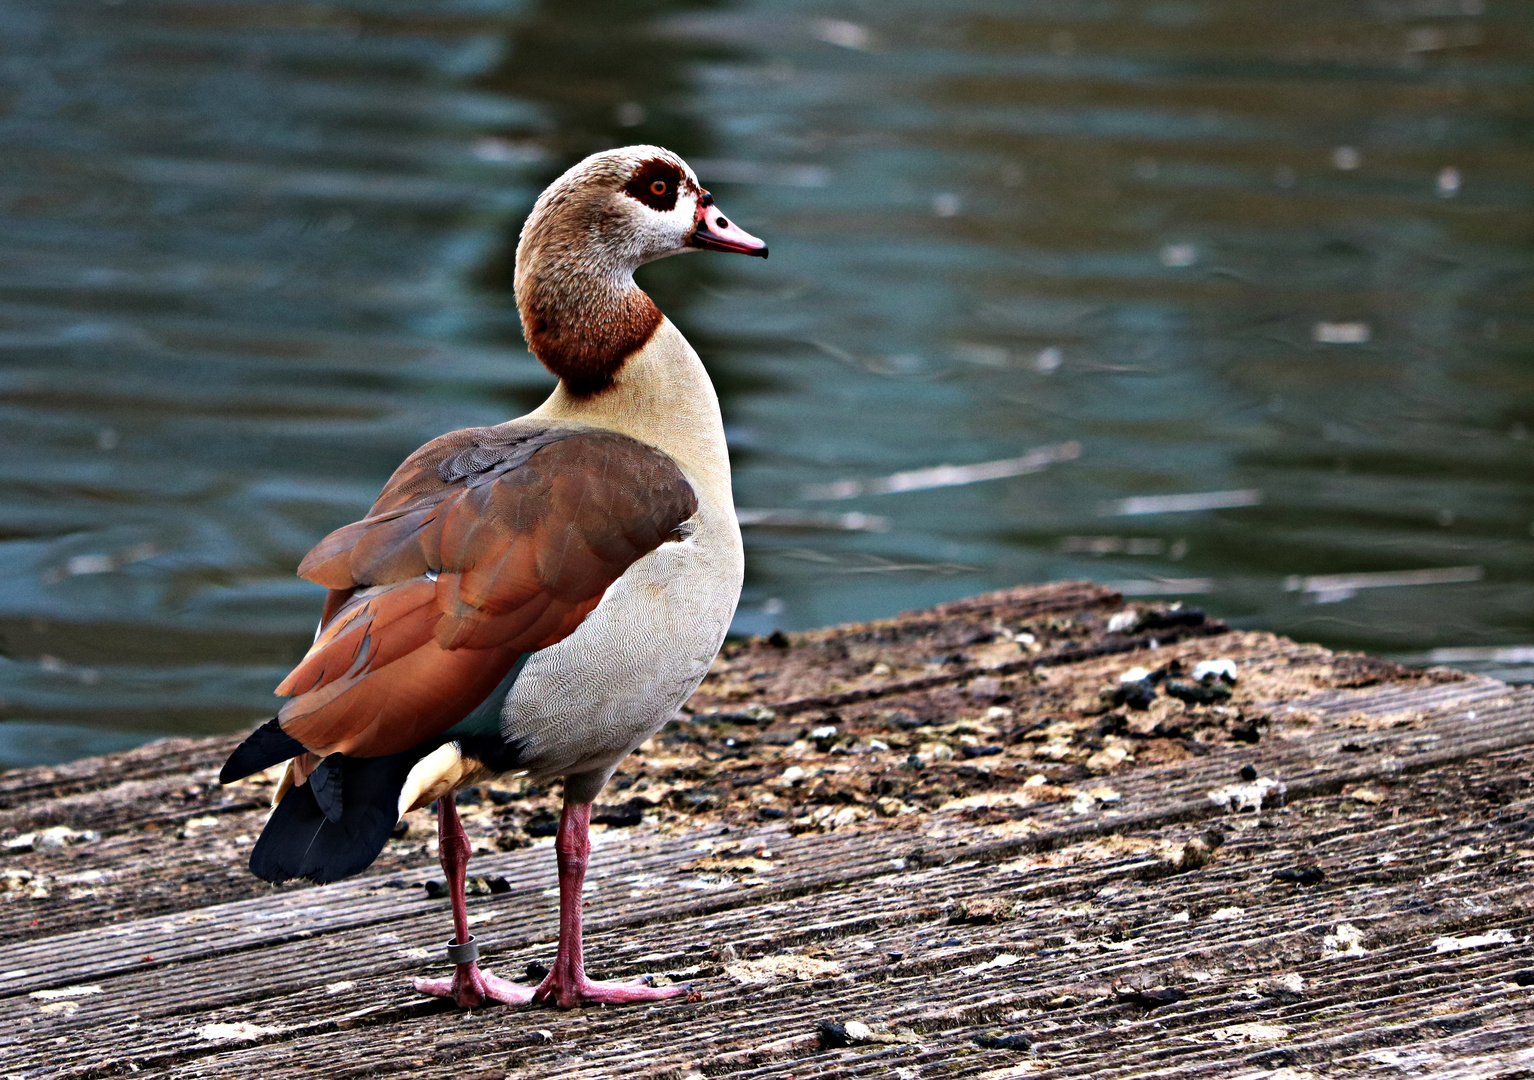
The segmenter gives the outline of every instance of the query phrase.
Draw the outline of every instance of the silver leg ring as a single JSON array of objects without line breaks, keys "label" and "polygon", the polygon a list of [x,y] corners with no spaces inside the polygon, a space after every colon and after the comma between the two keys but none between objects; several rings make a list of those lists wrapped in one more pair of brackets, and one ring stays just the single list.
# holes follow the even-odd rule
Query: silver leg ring
[{"label": "silver leg ring", "polygon": [[480,955],[476,937],[472,934],[466,942],[460,943],[451,940],[447,943],[446,950],[449,961],[456,965],[466,964],[477,961]]}]

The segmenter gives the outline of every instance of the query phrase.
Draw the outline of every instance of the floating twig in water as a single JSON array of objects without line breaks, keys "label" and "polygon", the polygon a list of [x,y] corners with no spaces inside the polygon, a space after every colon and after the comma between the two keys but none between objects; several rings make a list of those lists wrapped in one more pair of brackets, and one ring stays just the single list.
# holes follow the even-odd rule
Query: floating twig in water
[{"label": "floating twig in water", "polygon": [[865,480],[850,479],[806,487],[805,498],[825,500],[843,499],[872,494],[888,494],[947,487],[1018,476],[1038,472],[1053,464],[1076,459],[1081,453],[1081,443],[1073,441],[1037,448],[1020,457],[959,466],[945,465],[899,473],[884,477]]},{"label": "floating twig in water", "polygon": [[1314,594],[1319,602],[1333,602],[1348,599],[1360,589],[1470,583],[1481,581],[1484,576],[1484,568],[1480,566],[1460,566],[1417,570],[1305,576],[1293,575],[1285,580],[1286,591]]},{"label": "floating twig in water", "polygon": [[1534,663],[1534,646],[1528,645],[1515,646],[1447,647],[1431,649],[1426,655],[1428,663],[1460,663],[1473,662]]},{"label": "floating twig in water", "polygon": [[741,527],[781,528],[786,529],[813,529],[835,531],[888,531],[889,520],[881,516],[859,512],[837,513],[819,513],[782,509],[755,509],[739,508],[736,513]]},{"label": "floating twig in water", "polygon": [[1125,596],[1182,595],[1200,594],[1212,592],[1216,586],[1214,579],[1206,578],[1152,578],[1103,582],[1104,585]]},{"label": "floating twig in water", "polygon": [[1240,489],[1224,491],[1133,497],[1117,500],[1102,505],[1101,513],[1105,516],[1125,516],[1187,512],[1255,506],[1261,503],[1262,497],[1259,489]]},{"label": "floating twig in water", "polygon": [[856,562],[811,549],[796,549],[779,550],[772,554],[801,561],[822,564],[834,573],[855,574],[922,572],[946,575],[977,572],[982,568],[972,565],[950,562],[899,562],[872,555],[863,556]]}]

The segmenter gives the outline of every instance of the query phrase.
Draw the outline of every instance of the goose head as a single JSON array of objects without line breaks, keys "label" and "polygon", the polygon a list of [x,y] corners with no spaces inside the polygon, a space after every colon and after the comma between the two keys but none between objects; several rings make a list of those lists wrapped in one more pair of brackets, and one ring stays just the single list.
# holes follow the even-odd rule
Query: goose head
[{"label": "goose head", "polygon": [[574,165],[548,187],[538,199],[524,227],[517,253],[518,276],[538,269],[538,264],[578,256],[589,270],[621,274],[658,259],[697,250],[715,250],[767,257],[767,245],[726,218],[685,160],[661,147],[641,145],[600,152]]},{"label": "goose head", "polygon": [[643,346],[662,318],[659,312],[632,279],[639,266],[665,257],[704,249],[767,257],[768,245],[727,219],[684,160],[659,146],[639,145],[596,153],[571,167],[540,195],[522,230],[516,255],[515,294],[530,349],[575,394],[595,393],[609,386],[625,357]]}]

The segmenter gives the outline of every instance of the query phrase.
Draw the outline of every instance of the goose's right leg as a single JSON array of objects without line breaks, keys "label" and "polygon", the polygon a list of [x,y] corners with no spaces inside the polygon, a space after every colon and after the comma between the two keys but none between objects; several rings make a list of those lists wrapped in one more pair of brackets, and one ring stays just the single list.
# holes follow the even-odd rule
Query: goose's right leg
[{"label": "goose's right leg", "polygon": [[652,987],[642,979],[623,983],[594,981],[585,976],[583,950],[582,895],[590,848],[589,831],[591,804],[565,801],[555,843],[558,860],[560,905],[560,934],[557,954],[552,968],[534,993],[534,1001],[550,1001],[564,1009],[589,1004],[614,1004],[660,1000],[690,994],[690,988],[683,986]]}]

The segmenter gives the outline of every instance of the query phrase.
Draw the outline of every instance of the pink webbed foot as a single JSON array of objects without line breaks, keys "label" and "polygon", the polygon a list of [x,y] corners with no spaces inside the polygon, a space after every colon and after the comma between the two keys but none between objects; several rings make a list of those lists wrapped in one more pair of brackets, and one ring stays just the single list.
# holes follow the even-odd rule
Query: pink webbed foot
[{"label": "pink webbed foot", "polygon": [[433,979],[416,977],[414,984],[415,990],[427,995],[450,998],[461,1008],[468,1009],[478,1007],[488,1000],[510,1005],[521,1005],[533,1000],[535,989],[501,979],[487,971],[480,970],[476,962],[456,966],[453,976]]},{"label": "pink webbed foot", "polygon": [[594,1005],[621,1004],[656,1001],[691,995],[691,988],[684,986],[669,986],[657,987],[649,985],[647,976],[621,982],[596,981],[586,978],[583,973],[565,973],[563,978],[557,965],[532,993],[533,1002],[551,1002],[563,1009]]}]

